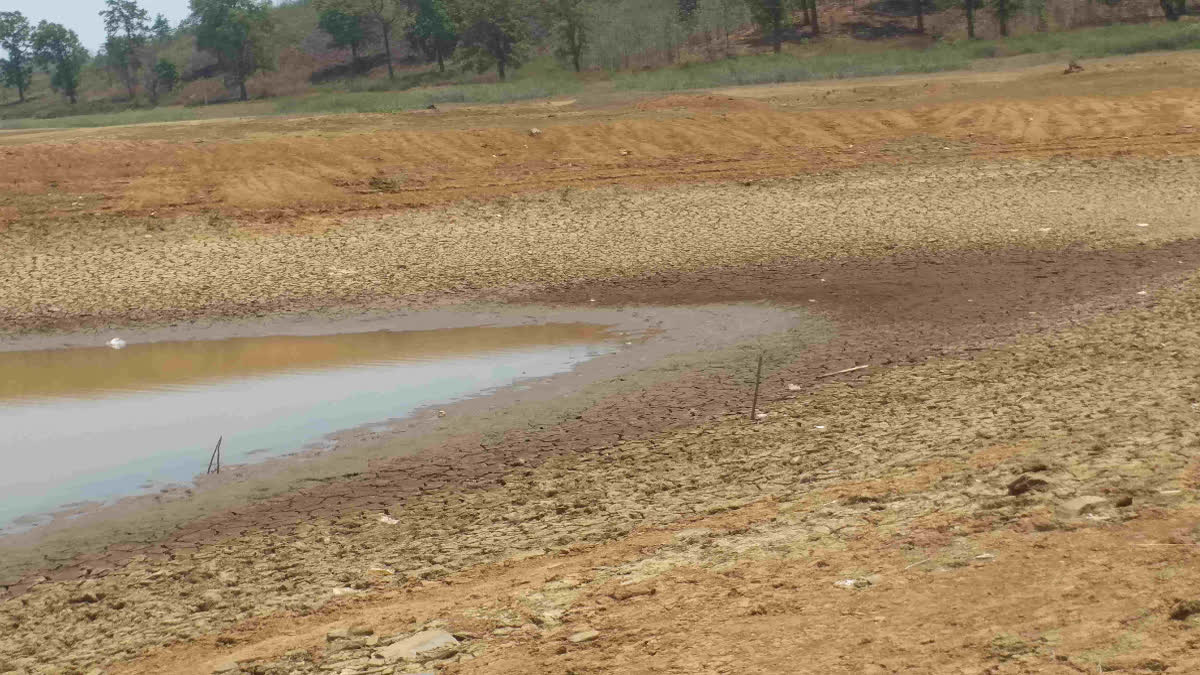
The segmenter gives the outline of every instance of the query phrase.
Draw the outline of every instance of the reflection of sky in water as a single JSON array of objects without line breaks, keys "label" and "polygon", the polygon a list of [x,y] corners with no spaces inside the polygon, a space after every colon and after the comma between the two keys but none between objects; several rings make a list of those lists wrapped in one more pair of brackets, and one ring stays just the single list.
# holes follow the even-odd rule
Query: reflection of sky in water
[{"label": "reflection of sky in water", "polygon": [[217,437],[223,434],[222,457],[225,464],[253,461],[297,449],[335,431],[409,414],[418,408],[462,399],[513,383],[515,379],[541,377],[569,370],[573,365],[610,349],[587,344],[520,349],[415,362],[376,363],[213,381],[133,393],[119,392],[100,398],[53,398],[0,404],[0,523],[6,523],[21,515],[44,512],[80,500],[102,500],[134,493],[146,482],[186,482],[205,469]]}]

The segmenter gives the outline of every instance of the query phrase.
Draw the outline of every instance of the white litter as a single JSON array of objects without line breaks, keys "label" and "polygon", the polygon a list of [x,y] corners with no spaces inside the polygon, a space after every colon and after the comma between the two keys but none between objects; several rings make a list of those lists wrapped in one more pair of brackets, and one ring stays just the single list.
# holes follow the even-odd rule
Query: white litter
[{"label": "white litter", "polygon": [[1149,227],[1149,224],[1147,223],[1137,223],[1136,226],[1139,227]]},{"label": "white litter", "polygon": [[845,579],[834,582],[834,585],[839,587],[846,588],[855,588],[857,584],[857,580],[853,579]]},{"label": "white litter", "polygon": [[823,425],[819,425],[814,427],[816,428],[814,429],[820,430],[824,430],[826,427]]},{"label": "white litter", "polygon": [[107,342],[108,346],[114,349],[121,349],[126,346],[126,342],[122,339],[118,337],[114,337]]},{"label": "white litter", "polygon": [[1139,295],[1146,295],[1148,294],[1147,291],[1140,291],[1136,293]]},{"label": "white litter", "polygon": [[792,383],[787,384],[787,391],[803,391],[804,387],[800,385]]},{"label": "white litter", "polygon": [[388,525],[397,525],[400,521],[392,517],[387,514],[381,514],[378,520],[382,523]]}]

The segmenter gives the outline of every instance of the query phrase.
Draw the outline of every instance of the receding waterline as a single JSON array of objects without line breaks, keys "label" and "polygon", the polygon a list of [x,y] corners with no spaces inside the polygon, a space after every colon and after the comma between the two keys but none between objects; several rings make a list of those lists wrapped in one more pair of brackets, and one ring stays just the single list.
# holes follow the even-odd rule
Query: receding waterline
[{"label": "receding waterline", "polygon": [[79,501],[104,501],[170,483],[186,483],[205,470],[213,444],[223,435],[222,457],[225,464],[252,462],[298,450],[337,431],[409,415],[417,409],[477,396],[518,381],[565,372],[584,360],[612,351],[615,337],[602,327],[588,324],[548,324],[512,327],[480,327],[425,331],[388,331],[320,336],[285,336],[204,341],[134,344],[118,350],[107,347],[0,353],[0,530],[22,516],[50,511]]}]

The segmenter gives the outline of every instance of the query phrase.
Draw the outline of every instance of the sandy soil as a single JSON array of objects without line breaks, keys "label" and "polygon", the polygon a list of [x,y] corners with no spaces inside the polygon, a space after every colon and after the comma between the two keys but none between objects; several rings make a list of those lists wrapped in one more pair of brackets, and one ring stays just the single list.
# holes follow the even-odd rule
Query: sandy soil
[{"label": "sandy soil", "polygon": [[[285,311],[352,313],[486,300],[564,308],[761,301],[805,310],[832,327],[822,340],[758,339],[711,358],[660,364],[670,375],[611,390],[560,419],[444,438],[421,451],[143,536],[114,537],[104,551],[57,556],[7,579],[0,606],[0,672],[203,673],[991,672],[1194,672],[1196,504],[1200,410],[1200,255],[1194,54],[1112,60],[1067,78],[1048,69],[828,84],[762,88],[588,107],[485,109],[435,115],[229,122],[3,136],[0,151],[30,163],[3,197],[0,310],[10,347],[38,332],[131,325],[149,333]],[[748,420],[752,361],[767,355],[761,419]],[[440,647],[401,654],[409,641],[438,637]]]}]

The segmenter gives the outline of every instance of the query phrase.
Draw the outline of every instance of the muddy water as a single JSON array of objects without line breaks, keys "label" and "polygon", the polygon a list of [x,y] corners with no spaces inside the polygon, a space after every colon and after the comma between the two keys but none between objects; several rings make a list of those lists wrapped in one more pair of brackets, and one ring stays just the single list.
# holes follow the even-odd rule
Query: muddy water
[{"label": "muddy water", "polygon": [[205,471],[214,442],[221,436],[223,462],[231,464],[331,443],[322,439],[332,432],[410,414],[417,409],[478,395],[516,381],[564,372],[585,359],[613,350],[615,335],[598,326],[583,324],[550,324],[535,326],[462,328],[458,329],[133,344],[117,350],[108,347],[0,353],[0,526],[12,531],[37,522],[34,516],[79,501],[100,501],[181,482]]}]

